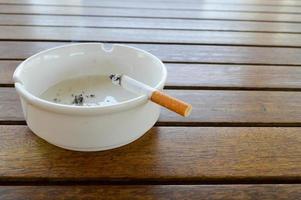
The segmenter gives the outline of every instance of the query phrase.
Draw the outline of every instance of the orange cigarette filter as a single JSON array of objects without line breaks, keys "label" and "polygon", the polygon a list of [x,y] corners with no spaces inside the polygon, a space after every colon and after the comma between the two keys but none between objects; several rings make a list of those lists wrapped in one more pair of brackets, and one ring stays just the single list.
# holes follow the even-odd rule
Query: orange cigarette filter
[{"label": "orange cigarette filter", "polygon": [[191,105],[183,101],[168,95],[160,91],[157,90],[153,92],[150,99],[154,102],[166,108],[183,116],[186,117],[191,113],[192,107]]},{"label": "orange cigarette filter", "polygon": [[128,76],[124,75],[112,74],[110,77],[113,83],[113,84],[122,86],[125,89],[138,94],[146,94],[152,102],[156,103],[168,109],[185,117],[189,116],[190,112],[191,114],[192,107],[191,105],[183,101],[178,99],[158,90],[138,81]]}]

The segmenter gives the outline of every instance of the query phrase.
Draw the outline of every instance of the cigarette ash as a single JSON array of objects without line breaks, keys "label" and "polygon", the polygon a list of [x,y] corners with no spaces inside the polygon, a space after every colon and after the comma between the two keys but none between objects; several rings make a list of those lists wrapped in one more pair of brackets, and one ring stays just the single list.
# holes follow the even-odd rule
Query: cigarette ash
[{"label": "cigarette ash", "polygon": [[90,98],[94,98],[95,96],[95,94],[86,94],[86,96],[84,90],[82,93],[78,95],[72,94],[70,95],[73,97],[74,97],[72,104],[79,106],[80,106],[84,105],[85,99]]},{"label": "cigarette ash", "polygon": [[[85,102],[85,99],[90,98],[94,98],[96,97],[95,94],[87,94],[86,96],[84,91],[81,92],[83,93],[77,94],[71,94],[72,100],[71,104],[78,106],[83,106]],[[61,99],[58,97],[60,96],[58,93],[56,98],[53,98],[53,102],[57,103],[61,102]]]},{"label": "cigarette ash", "polygon": [[74,99],[72,103],[72,104],[79,105],[77,106],[83,105],[84,101],[84,98],[82,94],[78,95],[74,95]]},{"label": "cigarette ash", "polygon": [[54,98],[53,101],[56,102],[60,102],[61,100],[57,98]]}]

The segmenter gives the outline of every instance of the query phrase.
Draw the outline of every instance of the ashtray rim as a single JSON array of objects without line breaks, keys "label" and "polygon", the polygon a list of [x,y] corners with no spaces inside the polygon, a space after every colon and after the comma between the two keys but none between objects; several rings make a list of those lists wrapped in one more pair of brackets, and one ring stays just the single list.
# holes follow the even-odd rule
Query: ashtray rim
[{"label": "ashtray rim", "polygon": [[[131,99],[119,102],[115,104],[109,105],[82,106],[71,105],[61,104],[45,100],[33,94],[26,90],[24,85],[20,79],[22,69],[26,63],[35,58],[43,54],[48,53],[55,50],[72,46],[100,45],[103,50],[107,51],[104,46],[104,43],[76,43],[74,44],[70,44],[58,46],[44,50],[33,55],[28,58],[21,63],[19,65],[15,71],[13,75],[14,84],[16,89],[20,95],[24,98],[31,104],[47,110],[49,111],[68,114],[96,114],[106,112],[114,112],[129,109],[142,104],[147,103],[147,95],[141,95]],[[134,47],[126,45],[118,44],[112,44],[113,48],[119,46],[129,48],[139,52],[143,53],[159,62],[162,67],[162,77],[160,81],[154,88],[159,89],[163,89],[163,87],[167,77],[167,71],[165,66],[160,59],[148,52],[144,50]]]}]

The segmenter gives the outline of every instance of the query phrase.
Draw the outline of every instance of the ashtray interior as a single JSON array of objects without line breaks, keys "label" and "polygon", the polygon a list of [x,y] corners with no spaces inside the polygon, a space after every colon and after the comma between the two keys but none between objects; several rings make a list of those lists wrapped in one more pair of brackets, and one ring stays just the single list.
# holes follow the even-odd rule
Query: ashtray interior
[{"label": "ashtray interior", "polygon": [[98,75],[91,75],[89,76],[83,76],[76,78],[69,79],[62,81],[47,89],[40,97],[45,100],[57,103],[69,105],[84,106],[96,106],[113,105],[119,102],[125,101],[134,98],[139,95],[129,92],[121,87],[114,85],[111,81],[108,76]]}]

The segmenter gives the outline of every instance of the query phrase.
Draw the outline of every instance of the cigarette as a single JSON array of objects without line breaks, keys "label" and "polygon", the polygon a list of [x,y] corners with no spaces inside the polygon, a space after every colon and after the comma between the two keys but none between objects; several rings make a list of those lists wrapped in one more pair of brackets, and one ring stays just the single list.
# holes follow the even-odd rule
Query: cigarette
[{"label": "cigarette", "polygon": [[149,100],[164,107],[185,117],[186,117],[191,113],[192,107],[191,105],[185,102],[174,97],[168,95],[156,89],[136,80],[126,75],[115,74],[111,74],[113,75],[110,75],[110,79],[111,79],[113,84],[118,85],[122,87],[127,90],[137,94],[143,94],[147,95]]}]

